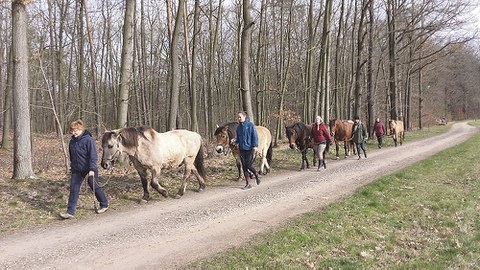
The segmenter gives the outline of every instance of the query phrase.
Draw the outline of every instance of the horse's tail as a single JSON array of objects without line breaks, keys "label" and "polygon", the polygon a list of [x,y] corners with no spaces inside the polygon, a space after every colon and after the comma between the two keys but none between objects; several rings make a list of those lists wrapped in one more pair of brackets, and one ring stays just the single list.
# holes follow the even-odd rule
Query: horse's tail
[{"label": "horse's tail", "polygon": [[204,159],[204,149],[203,144],[201,144],[198,152],[194,162],[195,167],[200,175],[201,176],[204,178],[205,178],[205,174]]},{"label": "horse's tail", "polygon": [[267,151],[267,156],[266,154],[267,161],[270,167],[271,165],[272,167],[272,163],[273,147],[273,143],[271,142],[269,147]]}]

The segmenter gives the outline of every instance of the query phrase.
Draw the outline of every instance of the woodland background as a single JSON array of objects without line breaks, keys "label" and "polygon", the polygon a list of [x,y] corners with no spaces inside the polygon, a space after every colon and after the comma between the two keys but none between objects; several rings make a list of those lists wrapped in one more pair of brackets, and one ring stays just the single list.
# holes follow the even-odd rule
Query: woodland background
[{"label": "woodland background", "polygon": [[315,115],[320,114],[325,119],[351,119],[358,114],[371,130],[376,116],[384,121],[402,118],[409,129],[432,125],[439,116],[452,120],[472,119],[480,117],[480,60],[476,32],[470,27],[478,18],[468,14],[479,4],[477,0],[324,0],[258,0],[177,0],[110,0],[104,1],[82,0],[15,0],[0,2],[0,125],[3,129],[2,148],[10,148],[7,134],[14,134],[14,178],[34,177],[31,167],[31,133],[57,133],[61,139],[71,121],[80,118],[86,122],[88,129],[98,137],[104,129],[148,125],[161,132],[177,128],[184,128],[197,131],[207,140],[212,138],[216,125],[234,121],[235,112],[245,109],[256,124],[268,127],[275,136],[275,143],[282,138],[284,127],[295,121],[312,122]]}]

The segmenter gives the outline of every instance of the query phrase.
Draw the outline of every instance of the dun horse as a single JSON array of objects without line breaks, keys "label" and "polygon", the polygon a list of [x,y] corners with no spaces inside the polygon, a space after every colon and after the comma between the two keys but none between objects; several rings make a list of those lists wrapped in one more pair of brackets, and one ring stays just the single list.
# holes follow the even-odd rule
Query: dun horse
[{"label": "dun horse", "polygon": [[356,153],[354,145],[351,141],[352,135],[353,122],[347,120],[333,119],[329,121],[329,126],[331,135],[334,139],[336,147],[336,159],[339,160],[339,146],[340,142],[344,142],[345,158],[347,158],[350,154],[350,150],[352,149],[354,154]]},{"label": "dun horse", "polygon": [[150,185],[165,197],[168,197],[168,191],[158,182],[157,177],[163,169],[175,168],[184,165],[184,171],[182,183],[175,198],[180,198],[185,192],[187,180],[193,172],[198,181],[199,185],[199,192],[205,188],[204,179],[205,175],[202,140],[200,134],[186,130],[175,130],[163,133],[158,133],[154,129],[147,127],[129,127],[116,130],[108,131],[103,134],[102,141],[103,154],[101,164],[104,169],[112,167],[115,160],[123,153],[128,155],[135,168],[140,176],[144,192],[142,200],[145,203],[150,197],[148,189],[147,174],[148,169],[151,173]]},{"label": "dun horse", "polygon": [[[312,126],[310,125],[306,125],[300,122],[298,122],[286,127],[286,133],[289,143],[290,149],[299,149],[302,155],[302,159],[301,170],[305,169],[305,163],[307,168],[310,168],[307,156],[308,150],[309,148],[313,149],[313,142],[310,137],[311,130]],[[313,166],[316,167],[316,156],[314,151],[313,160]]]},{"label": "dun horse", "polygon": [[[218,153],[223,153],[226,155],[231,151],[233,156],[235,157],[237,169],[238,169],[238,180],[242,180],[242,171],[239,152],[237,144],[231,142],[232,139],[236,137],[236,130],[238,126],[238,122],[232,122],[223,125],[217,128],[214,134],[216,141],[216,148],[215,148]],[[270,171],[270,167],[272,160],[272,137],[270,131],[266,128],[262,126],[256,126],[258,135],[258,146],[257,151],[255,155],[261,157],[262,159],[260,170],[260,174],[265,174]]]},{"label": "dun horse", "polygon": [[394,142],[396,148],[397,144],[398,139],[401,146],[402,145],[404,138],[404,126],[403,121],[399,120],[390,120],[389,123],[390,135],[392,135]]}]

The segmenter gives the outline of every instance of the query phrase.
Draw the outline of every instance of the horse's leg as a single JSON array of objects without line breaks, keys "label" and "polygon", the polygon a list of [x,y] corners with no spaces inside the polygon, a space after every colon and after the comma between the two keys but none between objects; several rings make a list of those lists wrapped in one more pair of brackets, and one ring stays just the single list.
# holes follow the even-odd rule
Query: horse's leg
[{"label": "horse's leg", "polygon": [[158,191],[164,198],[168,197],[168,191],[160,184],[159,183],[157,179],[157,175],[160,175],[161,169],[158,169],[158,172],[155,168],[151,170],[152,172],[152,178],[150,183],[151,187]]},{"label": "horse's leg", "polygon": [[344,142],[344,147],[345,157],[346,159],[349,155],[349,145],[347,141]]},{"label": "horse's leg", "polygon": [[197,169],[196,169],[194,165],[191,170],[192,174],[193,173],[197,180],[199,184],[199,190],[197,191],[201,191],[205,189],[205,187],[206,187],[204,178],[200,175]]},{"label": "horse's leg", "polygon": [[336,152],[336,160],[340,159],[339,158],[339,145],[338,141],[335,142]]},{"label": "horse's leg", "polygon": [[149,199],[150,197],[148,189],[147,171],[145,168],[136,166],[136,169],[140,177],[144,193],[142,199],[141,198],[141,203],[146,203]]},{"label": "horse's leg", "polygon": [[[307,155],[308,153],[308,146],[304,151],[304,157],[303,155],[304,159],[305,163],[306,163],[306,167],[307,169],[311,167],[310,166]],[[302,169],[306,168],[304,167],[302,163]]]},{"label": "horse's leg", "polygon": [[232,151],[232,153],[235,158],[235,160],[237,168],[238,174],[237,181],[241,181],[242,179],[242,167],[240,159],[239,152],[237,149],[236,151]]},{"label": "horse's leg", "polygon": [[185,159],[184,164],[185,164],[184,173],[181,185],[175,197],[177,199],[182,197],[185,193],[188,179],[191,175],[193,173],[199,183],[199,191],[202,191],[205,187],[205,183],[203,177],[201,177],[194,165],[193,160]]},{"label": "horse's leg", "polygon": [[242,167],[241,162],[239,158],[236,158],[236,163],[238,174],[237,181],[241,181],[242,179]]},{"label": "horse's leg", "polygon": [[308,166],[308,160],[306,160],[306,151],[305,150],[301,151],[302,160],[301,165],[300,171],[301,169],[302,171],[305,167],[305,160],[307,163],[307,168]]},{"label": "horse's leg", "polygon": [[[261,173],[265,175],[270,171],[270,166],[267,159],[266,155],[267,155],[266,151],[264,151],[265,153],[263,154],[262,152],[262,160]],[[265,167],[265,172],[264,170]]]},{"label": "horse's leg", "polygon": [[317,161],[317,154],[315,148],[311,148],[313,149],[313,160],[312,158],[313,167],[316,167]]}]

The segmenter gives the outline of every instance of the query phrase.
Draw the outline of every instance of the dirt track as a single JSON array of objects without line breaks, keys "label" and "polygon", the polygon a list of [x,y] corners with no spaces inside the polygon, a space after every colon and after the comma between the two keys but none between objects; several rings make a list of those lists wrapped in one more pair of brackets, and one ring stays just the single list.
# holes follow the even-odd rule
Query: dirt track
[{"label": "dirt track", "polygon": [[216,188],[208,188],[200,193],[189,192],[180,200],[170,199],[136,207],[127,211],[111,211],[87,220],[59,221],[56,225],[0,237],[0,269],[168,269],[185,266],[188,262],[207,257],[225,249],[242,244],[255,234],[280,225],[289,219],[299,214],[316,209],[351,193],[380,176],[389,174],[456,144],[463,143],[478,130],[462,122],[454,125],[447,133],[431,138],[411,143],[407,143],[400,147],[383,149],[370,153],[367,159],[356,160],[353,156],[346,160],[329,161],[327,170],[310,169],[300,172],[296,171],[264,177],[261,185],[246,191],[241,190],[242,183]]}]

